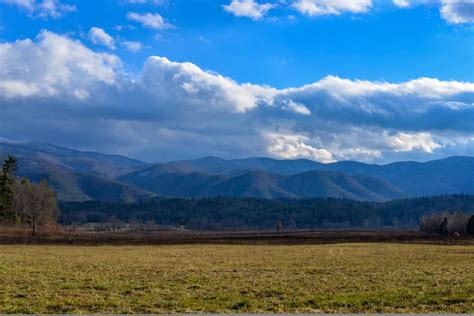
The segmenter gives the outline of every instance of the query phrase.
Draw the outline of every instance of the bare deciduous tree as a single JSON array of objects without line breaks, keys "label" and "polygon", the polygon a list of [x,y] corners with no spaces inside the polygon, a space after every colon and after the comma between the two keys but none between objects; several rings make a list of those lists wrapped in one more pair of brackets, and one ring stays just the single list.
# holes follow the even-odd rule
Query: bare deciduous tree
[{"label": "bare deciduous tree", "polygon": [[119,231],[122,227],[123,223],[120,220],[120,219],[115,216],[113,216],[108,219],[109,228],[112,232]]},{"label": "bare deciduous tree", "polygon": [[15,182],[12,207],[18,218],[20,218],[21,222],[28,224],[32,229],[33,235],[36,235],[38,228],[39,227],[51,222],[55,222],[59,213],[54,191],[49,186],[47,182],[43,180],[38,184],[32,183],[25,179],[20,182]]},{"label": "bare deciduous tree", "polygon": [[452,234],[456,232],[460,234],[465,234],[467,231],[467,225],[469,218],[468,214],[462,212],[458,212],[449,216],[449,219],[447,227],[448,233]]},{"label": "bare deciduous tree", "polygon": [[431,214],[423,216],[421,220],[421,227],[420,227],[422,231],[433,233],[439,233],[440,231],[441,226],[445,217],[445,215],[444,214],[434,213],[435,214]]}]

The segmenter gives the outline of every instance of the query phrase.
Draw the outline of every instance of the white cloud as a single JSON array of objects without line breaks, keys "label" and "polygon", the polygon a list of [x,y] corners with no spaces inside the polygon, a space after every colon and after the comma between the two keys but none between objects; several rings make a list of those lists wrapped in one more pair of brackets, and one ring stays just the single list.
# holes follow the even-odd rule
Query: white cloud
[{"label": "white cloud", "polygon": [[72,93],[76,98],[80,100],[84,100],[88,98],[89,98],[89,94],[86,90],[80,89],[75,89]]},{"label": "white cloud", "polygon": [[164,5],[168,3],[168,0],[126,0],[127,3],[138,4],[147,4],[160,5],[158,6]]},{"label": "white cloud", "polygon": [[99,82],[110,85],[115,83],[121,63],[117,57],[112,55],[93,52],[78,42],[56,34],[45,31],[38,36],[38,41],[34,42],[28,39],[9,43],[0,44],[0,95],[7,98],[28,97],[51,97],[72,92],[72,95],[84,97],[90,87]]},{"label": "white cloud", "polygon": [[435,5],[440,7],[440,16],[448,22],[453,24],[470,23],[474,23],[474,1],[472,0],[406,0],[393,0],[393,3],[397,6],[401,8],[406,8],[411,6],[420,5],[426,5],[430,6]]},{"label": "white cloud", "polygon": [[34,40],[22,40],[0,45],[0,135],[12,138],[41,139],[61,144],[75,143],[87,148],[119,152],[151,160],[172,159],[210,155],[233,157],[268,155],[280,158],[309,158],[321,161],[349,159],[383,162],[392,158],[415,157],[431,158],[442,157],[443,153],[458,154],[474,154],[474,83],[422,78],[400,83],[349,80],[331,76],[302,87],[282,89],[248,83],[240,83],[227,77],[202,69],[191,63],[179,63],[157,56],[149,57],[141,71],[136,74],[125,74],[118,56],[96,52],[67,37],[44,31]]},{"label": "white cloud", "polygon": [[142,73],[143,82],[146,88],[171,100],[188,100],[189,104],[196,106],[214,107],[217,109],[228,109],[238,112],[245,112],[253,108],[257,107],[259,103],[272,103],[273,96],[276,92],[276,89],[249,84],[239,84],[232,80],[223,76],[204,71],[192,63],[179,63],[170,61],[163,57],[153,56],[148,59]]},{"label": "white cloud", "polygon": [[369,11],[372,7],[372,0],[305,0],[298,0],[292,5],[296,10],[305,15],[311,16],[328,15],[339,15],[346,12],[355,13],[364,13]]},{"label": "white cloud", "polygon": [[295,102],[291,100],[289,100],[287,105],[282,108],[286,108],[293,112],[305,115],[310,115],[311,113],[311,111],[303,104]]},{"label": "white cloud", "polygon": [[93,27],[89,30],[88,37],[94,44],[101,45],[108,47],[110,49],[115,49],[114,38],[107,33],[102,28],[94,27]]},{"label": "white cloud", "polygon": [[[373,8],[373,4],[372,0],[295,0],[291,1],[279,1],[278,5],[286,6],[288,5],[302,14],[312,17],[326,15],[340,15],[344,13],[352,13],[356,14],[369,12]],[[474,0],[469,0],[392,0],[393,4],[400,8],[406,8],[418,5],[439,6],[441,17],[450,23],[456,24],[467,23],[474,23]],[[224,6],[224,10],[236,16],[243,17],[248,17],[255,20],[262,19],[270,9],[275,8],[277,4],[268,2],[266,3],[260,3],[255,0],[232,0],[230,4]]]},{"label": "white cloud", "polygon": [[237,17],[247,17],[256,20],[262,19],[267,13],[271,9],[275,7],[275,4],[267,3],[259,3],[254,0],[232,0],[230,4],[223,6],[224,10],[232,14]]},{"label": "white cloud", "polygon": [[15,5],[27,10],[33,10],[36,4],[36,1],[34,0],[1,0],[0,2],[12,5]]},{"label": "white cloud", "polygon": [[121,44],[128,50],[132,52],[137,52],[141,50],[142,49],[142,45],[140,42],[132,41],[123,41]]},{"label": "white cloud", "polygon": [[442,146],[434,141],[431,134],[426,132],[411,134],[401,132],[393,136],[389,137],[388,146],[392,148],[396,151],[401,151],[405,152],[419,149],[428,153],[432,153],[434,149],[442,147]]},{"label": "white cloud", "polygon": [[147,13],[141,14],[134,12],[130,12],[127,14],[127,18],[134,21],[141,23],[145,27],[157,30],[165,29],[174,27],[173,26],[173,25],[167,22],[160,14],[156,13]]},{"label": "white cloud", "polygon": [[393,3],[397,6],[402,8],[406,8],[406,7],[410,6],[410,1],[408,0],[393,0]]},{"label": "white cloud", "polygon": [[57,0],[43,0],[42,2],[38,4],[39,8],[40,15],[55,17],[55,18],[60,17],[70,12],[72,12],[76,11],[76,7],[73,5],[64,4]]},{"label": "white cloud", "polygon": [[307,144],[309,140],[308,136],[291,133],[286,134],[280,133],[268,133],[264,135],[268,143],[267,146],[268,153],[279,158],[286,159],[305,158],[327,163],[335,161],[330,151],[323,148],[316,148]]},{"label": "white cloud", "polygon": [[433,78],[420,78],[398,84],[383,82],[360,80],[354,80],[344,79],[334,76],[327,76],[318,82],[294,89],[287,89],[286,92],[307,92],[324,90],[336,97],[342,98],[347,97],[360,97],[383,93],[399,96],[410,95],[428,98],[441,98],[450,95],[458,94],[467,91],[474,91],[474,83],[454,81],[443,81]]},{"label": "white cloud", "polygon": [[339,160],[351,160],[370,161],[377,158],[383,157],[382,151],[375,149],[371,149],[362,147],[358,147],[352,146],[354,147],[347,147],[340,149],[335,148],[330,150],[337,156]]},{"label": "white cloud", "polygon": [[44,0],[40,1],[34,0],[0,0],[0,3],[4,3],[17,6],[22,9],[28,12],[29,15],[33,17],[48,17],[57,18],[61,17],[70,12],[76,11],[75,5],[65,4],[58,0]]},{"label": "white cloud", "polygon": [[474,0],[441,0],[441,14],[444,19],[451,23],[457,24],[462,23],[474,23]]}]

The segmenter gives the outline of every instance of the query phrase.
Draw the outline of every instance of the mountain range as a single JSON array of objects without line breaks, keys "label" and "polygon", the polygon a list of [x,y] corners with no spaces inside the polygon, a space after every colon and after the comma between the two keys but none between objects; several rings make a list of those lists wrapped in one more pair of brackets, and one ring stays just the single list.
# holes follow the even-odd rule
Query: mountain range
[{"label": "mountain range", "polygon": [[358,200],[380,201],[406,197],[426,196],[444,194],[474,194],[474,157],[453,157],[425,162],[397,162],[385,165],[369,164],[352,161],[344,161],[325,164],[306,159],[280,160],[263,157],[227,160],[216,157],[206,157],[200,159],[151,164],[121,156],[74,150],[39,142],[18,142],[0,138],[0,158],[12,153],[19,161],[18,175],[27,177],[34,181],[46,179],[56,191],[60,200],[67,201],[85,201],[89,200],[110,201],[131,201],[144,199],[158,195],[186,197],[210,197],[215,196],[277,198],[337,197]]}]

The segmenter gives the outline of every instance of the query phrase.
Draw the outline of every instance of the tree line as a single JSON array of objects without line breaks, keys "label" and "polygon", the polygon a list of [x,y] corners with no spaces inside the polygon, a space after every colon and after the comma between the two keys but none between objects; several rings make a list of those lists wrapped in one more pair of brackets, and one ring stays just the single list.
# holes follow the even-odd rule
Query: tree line
[{"label": "tree line", "polygon": [[438,213],[428,214],[422,217],[420,225],[421,230],[429,233],[452,234],[457,234],[461,235],[465,234],[474,235],[474,215],[470,215],[462,212],[449,213],[446,212],[442,213]]},{"label": "tree line", "polygon": [[52,189],[45,180],[38,183],[32,183],[27,178],[19,179],[14,175],[17,168],[17,162],[15,158],[9,155],[3,164],[0,176],[0,223],[4,225],[28,225],[32,230],[33,235],[36,235],[38,229],[47,225],[56,223],[59,214],[59,210],[54,191]]},{"label": "tree line", "polygon": [[161,225],[182,226],[189,229],[204,230],[248,230],[273,229],[281,224],[281,229],[343,228],[350,227],[364,227],[368,228],[387,227],[401,228],[405,227],[418,228],[424,215],[443,212],[458,212],[470,214],[474,213],[474,195],[443,195],[438,196],[380,202],[370,202],[331,198],[301,199],[296,200],[216,197],[203,199],[169,198],[156,198],[132,203],[91,201],[79,203],[69,202],[60,204],[61,212],[60,223],[68,225],[74,224],[79,225],[87,223],[108,223],[110,218],[126,223],[141,223],[154,222]]},{"label": "tree line", "polygon": [[294,199],[267,199],[219,197],[200,199],[159,197],[131,203],[123,202],[101,202],[97,201],[60,203],[58,207],[55,194],[46,181],[34,183],[25,178],[14,177],[17,166],[15,157],[9,156],[3,164],[0,176],[0,225],[25,225],[31,228],[33,234],[50,224],[81,225],[88,223],[107,223],[115,227],[122,223],[154,223],[162,225],[182,226],[189,229],[202,230],[240,230],[338,228],[359,227],[373,228],[382,227],[419,227],[424,231],[432,233],[471,233],[474,225],[474,195],[446,195],[379,202],[371,202],[332,198]]}]

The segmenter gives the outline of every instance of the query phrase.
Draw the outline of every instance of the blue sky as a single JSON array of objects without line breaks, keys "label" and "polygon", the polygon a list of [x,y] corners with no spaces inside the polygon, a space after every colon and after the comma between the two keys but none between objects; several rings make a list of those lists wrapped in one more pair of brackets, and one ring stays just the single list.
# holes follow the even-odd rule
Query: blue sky
[{"label": "blue sky", "polygon": [[[77,9],[63,18],[31,18],[16,6],[6,5],[1,6],[2,35],[3,41],[11,41],[21,38],[34,38],[40,30],[45,29],[62,34],[67,33],[79,37],[93,27],[100,27],[113,36],[124,40],[141,42],[145,48],[137,53],[131,53],[122,48],[115,52],[135,69],[139,69],[149,55],[165,56],[174,61],[193,62],[202,68],[215,71],[239,81],[270,85],[281,88],[311,83],[329,74],[351,79],[381,80],[400,82],[423,76],[466,81],[474,81],[474,68],[473,49],[474,33],[471,25],[450,23],[442,18],[437,5],[417,5],[403,9],[388,1],[375,1],[370,12],[360,14],[346,13],[336,16],[308,17],[284,6],[269,11],[266,17],[257,21],[243,17],[235,17],[222,9],[230,1],[170,0],[160,5],[138,3],[132,4],[123,1],[112,0],[98,2],[84,1],[77,3],[70,1]],[[127,19],[127,12],[157,12],[175,27],[163,30],[148,29]],[[117,30],[116,26],[133,27],[134,29]],[[94,47],[90,42],[85,41],[86,45]]]},{"label": "blue sky", "polygon": [[474,155],[474,90],[474,3],[469,0],[398,0],[392,1],[350,0],[292,0],[270,1],[242,0],[114,0],[104,1],[0,0],[0,105],[6,114],[1,118],[0,137],[41,140],[76,148],[122,153],[150,161],[191,158],[213,154],[225,157],[270,156],[277,158],[307,158],[326,162],[349,159],[383,163],[403,159],[427,160],[453,155]]}]

